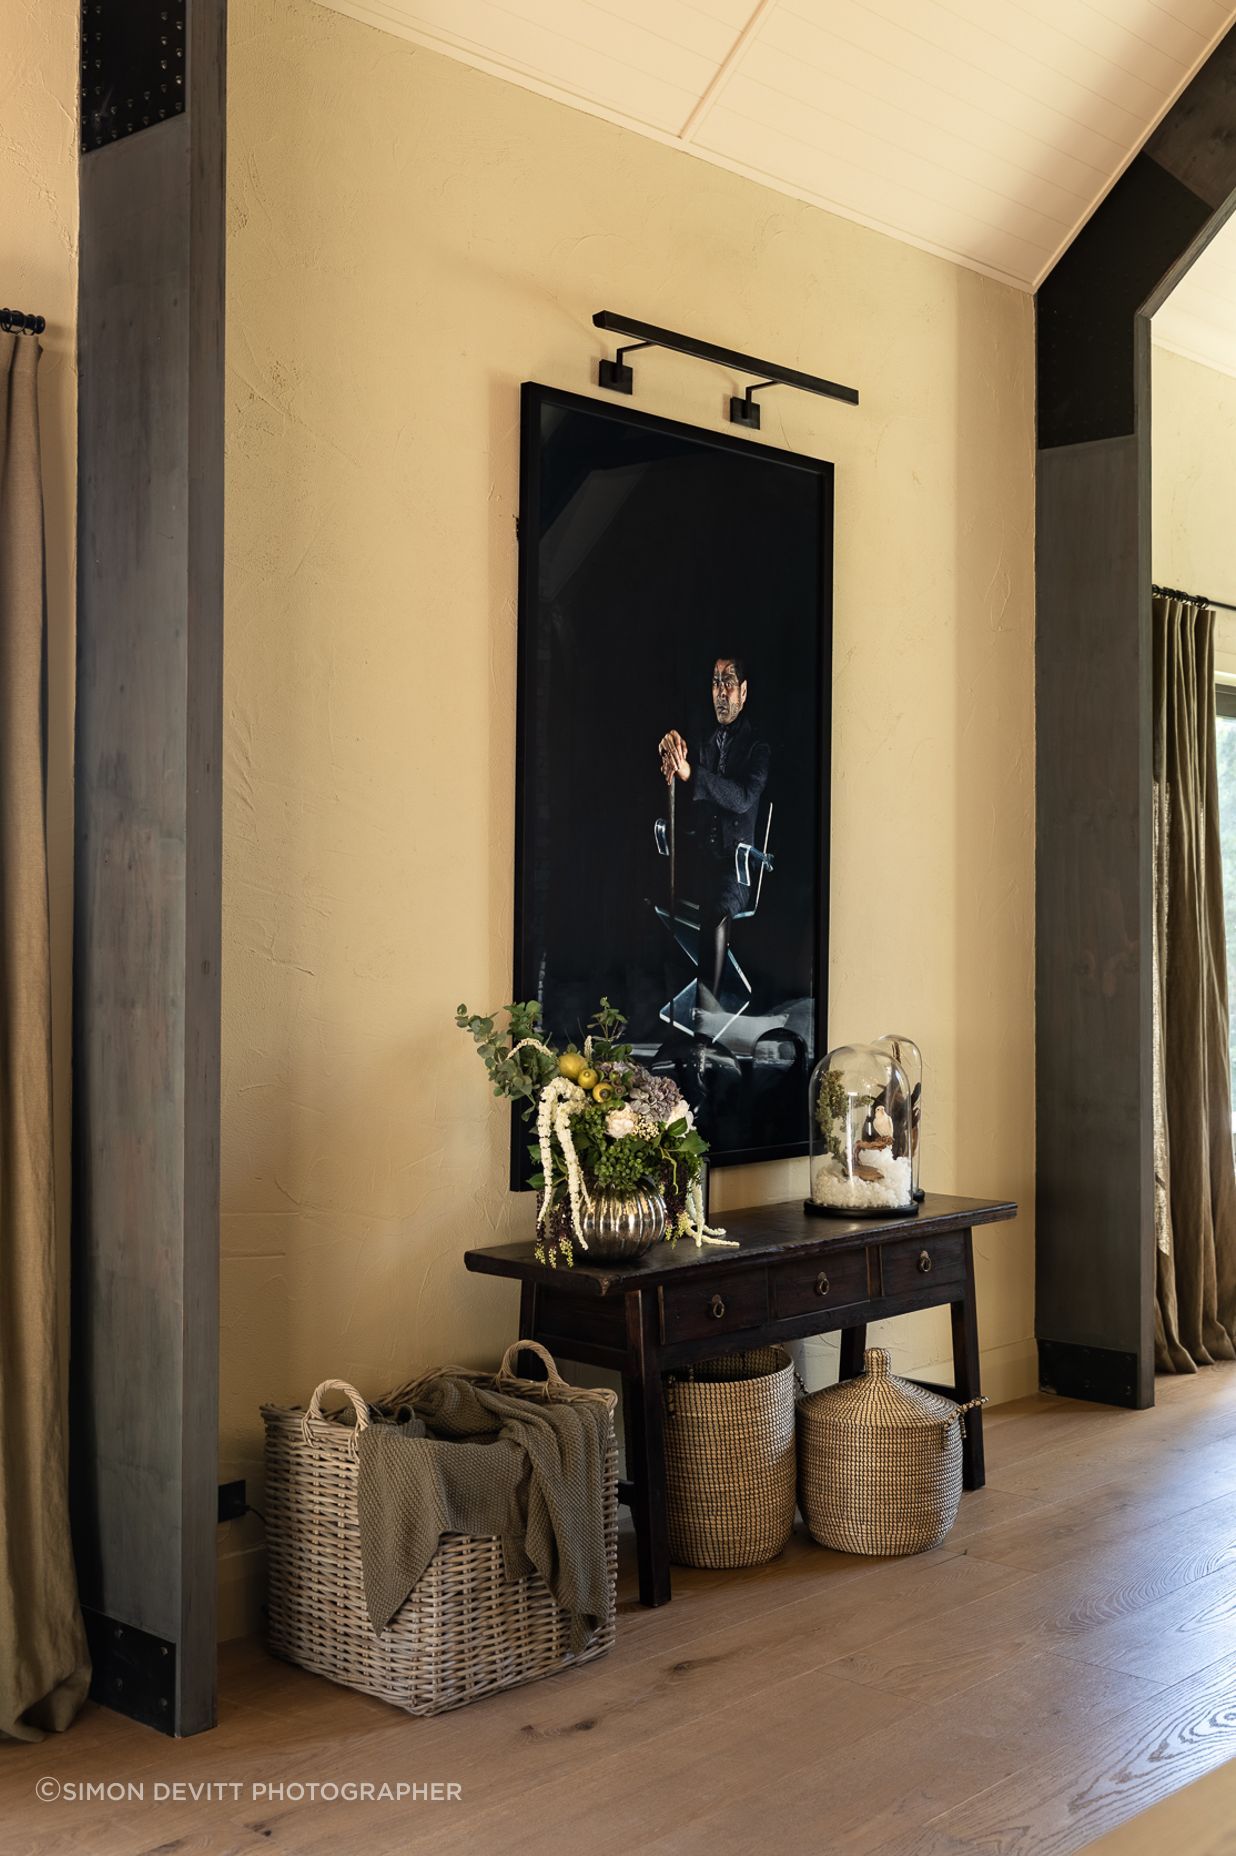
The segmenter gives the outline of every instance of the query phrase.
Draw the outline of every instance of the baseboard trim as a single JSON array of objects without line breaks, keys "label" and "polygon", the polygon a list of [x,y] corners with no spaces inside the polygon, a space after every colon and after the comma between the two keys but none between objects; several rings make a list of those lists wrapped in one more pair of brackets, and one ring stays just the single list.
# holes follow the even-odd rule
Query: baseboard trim
[{"label": "baseboard trim", "polygon": [[1154,1400],[1143,1400],[1139,1395],[1138,1356],[1134,1353],[1039,1338],[1038,1344],[1040,1388],[1058,1395],[1132,1409],[1140,1409]]}]

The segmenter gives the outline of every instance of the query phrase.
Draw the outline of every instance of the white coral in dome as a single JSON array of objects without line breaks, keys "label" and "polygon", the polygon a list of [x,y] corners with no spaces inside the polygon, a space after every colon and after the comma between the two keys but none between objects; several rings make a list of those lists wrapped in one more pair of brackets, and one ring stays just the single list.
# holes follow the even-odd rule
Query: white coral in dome
[{"label": "white coral in dome", "polygon": [[864,1154],[864,1163],[880,1170],[882,1177],[876,1182],[845,1176],[830,1157],[817,1158],[812,1169],[812,1197],[815,1203],[841,1210],[904,1209],[911,1204],[912,1177],[910,1157],[894,1158],[889,1152],[869,1151]]}]

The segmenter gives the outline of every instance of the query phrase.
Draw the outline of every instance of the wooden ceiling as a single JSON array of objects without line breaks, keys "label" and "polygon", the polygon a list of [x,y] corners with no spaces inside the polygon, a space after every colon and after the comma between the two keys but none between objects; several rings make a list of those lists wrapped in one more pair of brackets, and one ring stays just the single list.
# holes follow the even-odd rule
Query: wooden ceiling
[{"label": "wooden ceiling", "polygon": [[1034,289],[1236,15],[1226,0],[477,0],[325,0],[337,10],[623,125],[768,185],[1024,288]]}]

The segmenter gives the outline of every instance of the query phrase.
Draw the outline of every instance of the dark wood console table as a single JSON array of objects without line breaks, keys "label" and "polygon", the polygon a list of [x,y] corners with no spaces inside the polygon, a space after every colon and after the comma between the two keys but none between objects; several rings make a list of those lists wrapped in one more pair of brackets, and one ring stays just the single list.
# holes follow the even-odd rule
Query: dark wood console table
[{"label": "dark wood console table", "polygon": [[[948,1303],[952,1314],[954,1386],[933,1388],[965,1402],[980,1395],[979,1352],[973,1279],[972,1226],[1014,1218],[1016,1204],[928,1195],[916,1215],[883,1222],[812,1217],[795,1201],[724,1214],[726,1235],[739,1241],[739,1249],[660,1245],[629,1265],[577,1262],[573,1269],[550,1270],[536,1262],[531,1243],[470,1250],[464,1255],[468,1270],[518,1279],[521,1285],[520,1338],[538,1340],[563,1360],[606,1366],[622,1374],[630,1483],[622,1488],[635,1516],[641,1602],[656,1606],[670,1601],[661,1375],[719,1353],[841,1330],[841,1377],[861,1371],[868,1322]],[[984,1478],[982,1416],[977,1410],[967,1420],[964,1487],[981,1488]]]}]

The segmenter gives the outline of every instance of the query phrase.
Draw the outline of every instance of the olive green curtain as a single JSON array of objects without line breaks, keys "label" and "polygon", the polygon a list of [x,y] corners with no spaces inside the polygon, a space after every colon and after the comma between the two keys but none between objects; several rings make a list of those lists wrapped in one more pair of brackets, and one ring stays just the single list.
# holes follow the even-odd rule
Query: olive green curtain
[{"label": "olive green curtain", "polygon": [[1214,611],[1191,602],[1156,595],[1153,608],[1154,903],[1155,1179],[1157,1256],[1156,1365],[1160,1371],[1193,1372],[1197,1367],[1236,1358],[1236,1173],[1233,1161],[1226,954],[1214,711]]},{"label": "olive green curtain", "polygon": [[86,1695],[90,1671],[77,1597],[68,1521],[66,1455],[61,1409],[53,1207],[50,962],[44,788],[44,545],[37,402],[38,340],[0,332],[0,1736],[29,1740],[70,1724]]}]

